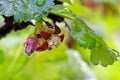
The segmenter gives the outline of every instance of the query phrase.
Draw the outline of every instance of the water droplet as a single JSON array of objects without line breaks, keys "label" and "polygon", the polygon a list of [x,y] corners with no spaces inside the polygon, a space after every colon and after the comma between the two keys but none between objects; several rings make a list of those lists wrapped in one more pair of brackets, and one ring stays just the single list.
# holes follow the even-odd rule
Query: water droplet
[{"label": "water droplet", "polygon": [[37,21],[41,21],[42,19],[42,18],[41,14],[36,13],[34,14],[33,15],[35,20]]},{"label": "water droplet", "polygon": [[38,0],[35,2],[37,6],[41,6],[45,4],[46,0]]}]

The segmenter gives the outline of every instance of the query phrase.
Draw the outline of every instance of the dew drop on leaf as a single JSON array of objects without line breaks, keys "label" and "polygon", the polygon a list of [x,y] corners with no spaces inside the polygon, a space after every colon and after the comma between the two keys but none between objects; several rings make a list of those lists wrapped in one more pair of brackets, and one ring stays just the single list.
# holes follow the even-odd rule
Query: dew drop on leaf
[{"label": "dew drop on leaf", "polygon": [[42,6],[46,1],[47,0],[39,0],[41,1],[38,0],[34,3],[38,6]]}]

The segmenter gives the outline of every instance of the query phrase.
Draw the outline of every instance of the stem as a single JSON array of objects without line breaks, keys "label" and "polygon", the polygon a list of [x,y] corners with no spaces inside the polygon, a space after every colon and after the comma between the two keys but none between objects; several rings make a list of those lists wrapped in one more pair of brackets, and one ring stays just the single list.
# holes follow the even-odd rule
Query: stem
[{"label": "stem", "polygon": [[41,28],[42,26],[42,22],[36,22],[35,25],[34,35],[35,34],[39,33],[38,32],[39,30],[39,32],[43,29]]},{"label": "stem", "polygon": [[55,26],[52,26],[47,20],[46,22],[43,18],[43,20],[46,24],[48,28],[53,28]]},{"label": "stem", "polygon": [[71,31],[71,28],[70,27],[64,19],[65,26],[69,29],[67,30]]}]

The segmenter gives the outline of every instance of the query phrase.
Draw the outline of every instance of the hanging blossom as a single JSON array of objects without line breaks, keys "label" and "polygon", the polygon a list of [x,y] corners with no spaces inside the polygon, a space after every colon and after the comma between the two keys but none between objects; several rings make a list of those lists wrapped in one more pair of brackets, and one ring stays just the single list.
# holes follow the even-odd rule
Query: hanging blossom
[{"label": "hanging blossom", "polygon": [[33,36],[33,35],[28,37],[25,44],[25,53],[29,56],[35,51],[42,52],[40,51],[50,50],[56,47],[58,47],[63,40],[64,38],[64,34],[60,34],[61,32],[60,28],[59,28],[55,23],[53,27],[50,23],[46,22],[47,26],[47,28],[42,28],[44,29],[40,30],[40,32],[36,34]]},{"label": "hanging blossom", "polygon": [[38,39],[37,38],[33,36],[34,37],[28,37],[25,44],[25,52],[29,57],[37,48]]}]

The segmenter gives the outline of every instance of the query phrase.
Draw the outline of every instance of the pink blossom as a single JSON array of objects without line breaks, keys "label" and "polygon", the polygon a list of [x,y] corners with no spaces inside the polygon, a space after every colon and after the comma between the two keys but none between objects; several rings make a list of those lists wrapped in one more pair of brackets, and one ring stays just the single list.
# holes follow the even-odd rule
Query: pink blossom
[{"label": "pink blossom", "polygon": [[37,46],[37,42],[38,42],[36,37],[28,37],[25,44],[25,53],[29,56],[36,50]]}]

